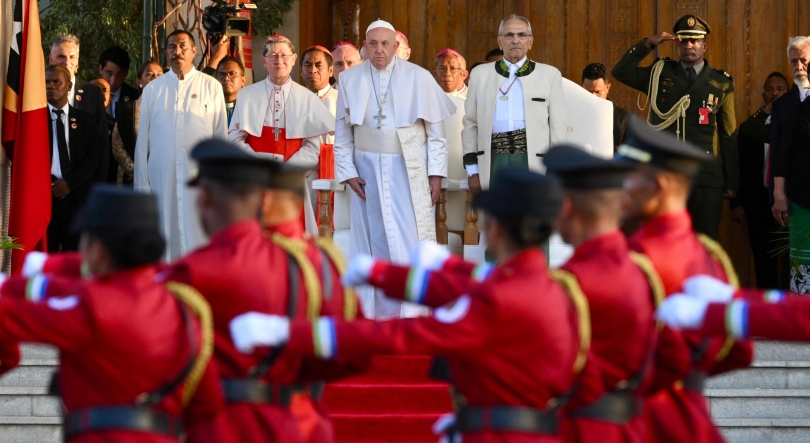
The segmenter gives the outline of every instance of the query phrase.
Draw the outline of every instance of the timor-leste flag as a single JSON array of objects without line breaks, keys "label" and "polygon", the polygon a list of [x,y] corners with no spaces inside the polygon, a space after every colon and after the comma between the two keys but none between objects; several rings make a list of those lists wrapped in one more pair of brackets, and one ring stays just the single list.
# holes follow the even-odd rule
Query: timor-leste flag
[{"label": "timor-leste flag", "polygon": [[41,41],[40,25],[37,0],[14,0],[13,35],[9,49],[9,58],[3,115],[2,144],[11,160],[12,176],[8,234],[17,239],[23,250],[15,250],[12,254],[12,272],[17,273],[21,268],[26,252],[36,250],[44,250],[46,243],[46,232],[51,216],[50,148],[48,122],[48,111],[45,87],[44,56]]}]

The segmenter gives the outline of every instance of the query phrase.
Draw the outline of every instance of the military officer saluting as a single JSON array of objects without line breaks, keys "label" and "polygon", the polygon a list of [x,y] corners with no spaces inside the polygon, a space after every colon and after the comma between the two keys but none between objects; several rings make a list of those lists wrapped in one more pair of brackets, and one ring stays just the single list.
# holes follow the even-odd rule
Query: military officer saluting
[{"label": "military officer saluting", "polygon": [[[710,67],[705,55],[707,48],[707,37],[711,30],[708,24],[698,16],[691,14],[679,18],[674,27],[674,35],[666,32],[644,39],[628,50],[612,71],[612,75],[621,82],[648,95],[650,109],[647,121],[656,128],[674,133],[681,138],[716,157],[703,164],[695,177],[694,185],[688,200],[688,209],[692,217],[695,230],[717,239],[723,200],[733,198],[739,186],[738,158],[733,90],[735,86],[730,75],[723,70]],[[666,41],[677,41],[680,61],[667,58],[659,59],[651,66],[639,67],[639,63],[660,44]],[[715,132],[719,143],[715,144]],[[722,166],[717,156],[723,159]]]}]

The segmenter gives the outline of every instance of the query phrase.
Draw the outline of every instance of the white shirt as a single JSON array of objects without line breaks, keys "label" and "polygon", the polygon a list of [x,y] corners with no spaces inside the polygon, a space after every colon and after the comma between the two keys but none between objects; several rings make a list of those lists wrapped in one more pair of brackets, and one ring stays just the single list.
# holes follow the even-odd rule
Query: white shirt
[{"label": "white shirt", "polygon": [[68,104],[71,106],[75,106],[74,99],[75,101],[76,80],[76,78],[74,74],[71,78],[72,87],[68,94]]},{"label": "white shirt", "polygon": [[797,85],[799,90],[800,101],[803,102],[809,95],[810,97],[810,89],[806,89],[801,86]]},{"label": "white shirt", "polygon": [[456,97],[464,99],[468,98],[467,97],[468,86],[464,83],[462,88],[458,90],[453,92],[447,93],[448,96]]},{"label": "white shirt", "polygon": [[110,116],[115,117],[115,109],[116,103],[120,98],[122,88],[119,88],[118,91],[112,92],[110,92],[110,103],[108,107],[107,108],[107,112]]},{"label": "white shirt", "polygon": [[[49,104],[49,117],[51,121],[52,129],[52,142],[51,140],[52,150],[51,175],[61,179],[63,177],[60,162],[60,156],[58,148],[57,129],[56,125],[60,123],[55,113],[56,108],[55,108]],[[64,112],[61,122],[64,128],[66,144],[69,148],[69,116],[68,118],[69,105],[66,103],[64,107],[60,109]],[[68,157],[70,154],[68,148]]]},{"label": "white shirt", "polygon": [[[521,129],[525,128],[525,113],[522,84],[520,79],[516,77],[517,71],[527,62],[527,58],[525,57],[513,65],[504,58],[503,61],[509,70],[510,74],[509,78],[502,84],[499,91],[495,91],[497,96],[493,124],[493,133],[502,133]],[[503,95],[508,97],[507,101],[500,100]]]}]

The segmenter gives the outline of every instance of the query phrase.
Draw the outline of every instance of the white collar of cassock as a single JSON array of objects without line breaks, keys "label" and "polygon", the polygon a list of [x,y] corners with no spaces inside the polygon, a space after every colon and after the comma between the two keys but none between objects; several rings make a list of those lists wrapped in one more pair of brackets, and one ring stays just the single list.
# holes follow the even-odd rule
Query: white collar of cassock
[{"label": "white collar of cassock", "polygon": [[378,74],[384,72],[391,73],[398,58],[398,57],[394,56],[392,60],[385,68],[381,70],[377,70],[372,63],[371,67],[378,73]]},{"label": "white collar of cassock", "polygon": [[316,95],[320,98],[321,98],[332,89],[332,85],[327,85],[327,86],[317,91]]},{"label": "white collar of cassock", "polygon": [[169,69],[169,70],[166,74],[171,76],[176,80],[182,82],[188,81],[195,76],[197,72],[196,68],[192,66],[191,70],[187,73],[185,74],[183,79],[181,80],[180,80],[175,72],[171,69]]}]

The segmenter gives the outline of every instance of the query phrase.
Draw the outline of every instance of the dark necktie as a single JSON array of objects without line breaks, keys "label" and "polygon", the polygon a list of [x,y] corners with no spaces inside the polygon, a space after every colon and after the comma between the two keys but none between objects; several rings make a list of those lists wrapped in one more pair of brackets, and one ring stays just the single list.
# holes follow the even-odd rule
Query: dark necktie
[{"label": "dark necktie", "polygon": [[686,70],[687,78],[690,86],[693,84],[697,77],[696,71],[694,67],[687,67]]},{"label": "dark necktie", "polygon": [[227,108],[227,121],[229,127],[235,107],[235,103],[233,104],[226,104]]},{"label": "dark necktie", "polygon": [[55,123],[56,121],[56,126],[57,144],[59,155],[61,173],[63,178],[70,172],[70,162],[64,124],[62,118],[64,115],[64,111],[60,109],[57,109],[53,111],[56,116]]}]

